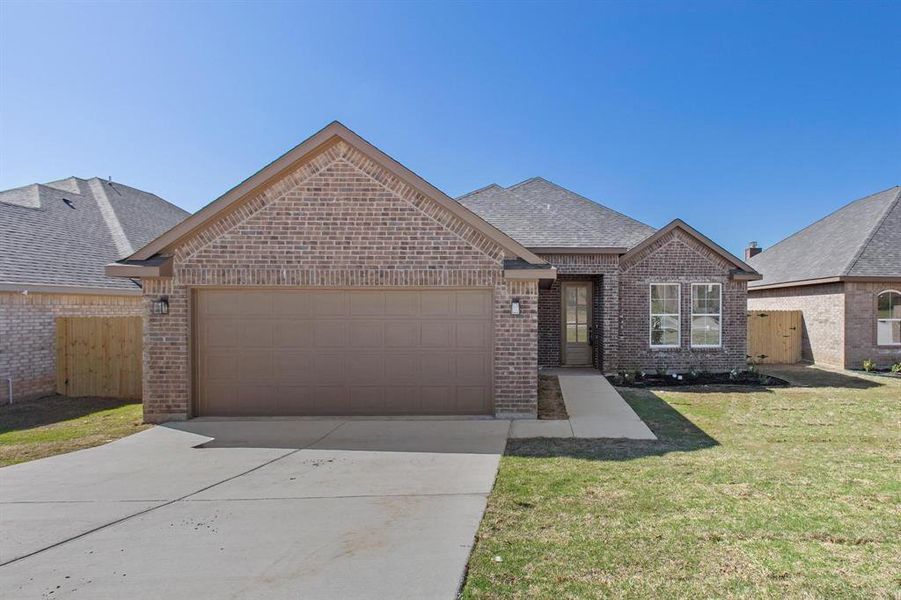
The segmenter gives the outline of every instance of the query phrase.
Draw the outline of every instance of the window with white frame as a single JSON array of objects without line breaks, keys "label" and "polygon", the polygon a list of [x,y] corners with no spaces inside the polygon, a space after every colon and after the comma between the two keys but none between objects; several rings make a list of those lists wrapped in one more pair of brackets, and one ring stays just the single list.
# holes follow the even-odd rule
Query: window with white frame
[{"label": "window with white frame", "polygon": [[680,347],[680,284],[654,283],[650,285],[650,347]]},{"label": "window with white frame", "polygon": [[691,345],[695,347],[721,347],[722,300],[721,284],[717,283],[692,284]]},{"label": "window with white frame", "polygon": [[901,292],[893,290],[888,290],[880,293],[877,298],[877,345],[901,345]]}]

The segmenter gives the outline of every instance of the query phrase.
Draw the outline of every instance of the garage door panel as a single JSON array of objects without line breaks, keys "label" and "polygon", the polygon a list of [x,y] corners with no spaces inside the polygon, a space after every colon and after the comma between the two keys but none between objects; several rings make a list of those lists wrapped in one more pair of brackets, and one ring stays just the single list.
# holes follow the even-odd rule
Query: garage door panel
[{"label": "garage door panel", "polygon": [[452,336],[453,330],[453,324],[445,321],[423,321],[421,325],[421,343],[423,347],[430,348],[449,348],[453,346],[453,340]]},{"label": "garage door panel", "polygon": [[421,367],[419,355],[405,354],[389,354],[385,356],[385,376],[388,384],[416,384],[419,380]]},{"label": "garage door panel", "polygon": [[382,291],[359,291],[349,295],[350,305],[350,316],[354,317],[359,316],[380,316],[385,314],[385,297],[386,293]]},{"label": "garage door panel", "polygon": [[313,305],[313,317],[344,316],[348,315],[348,296],[346,292],[338,291],[316,291],[310,293]]},{"label": "garage door panel", "polygon": [[273,315],[300,318],[308,318],[313,316],[313,303],[309,294],[301,294],[282,293],[273,295]]},{"label": "garage door panel", "polygon": [[419,304],[420,292],[415,292],[389,291],[385,293],[385,315],[396,317],[414,317],[419,315],[420,309],[420,302]]},{"label": "garage door panel", "polygon": [[459,354],[453,357],[456,363],[456,376],[459,383],[463,384],[484,383],[488,378],[488,374],[487,361],[485,356],[481,354]]},{"label": "garage door panel", "polygon": [[421,311],[421,315],[427,317],[446,317],[453,316],[454,306],[454,292],[450,291],[438,291],[420,295],[420,299]]},{"label": "garage door panel", "polygon": [[237,337],[237,345],[243,348],[272,348],[274,339],[273,330],[276,324],[273,320],[254,319],[237,323],[238,336]]},{"label": "garage door panel", "polygon": [[313,383],[323,385],[339,385],[344,383],[346,372],[346,356],[342,354],[315,354],[314,361],[315,372],[313,376]]},{"label": "garage door panel", "polygon": [[407,348],[419,346],[420,332],[420,323],[407,321],[386,321],[384,325],[385,339],[385,345],[389,348]]},{"label": "garage door panel", "polygon": [[453,383],[455,379],[455,367],[453,357],[449,357],[443,354],[427,354],[420,357],[421,366],[420,373],[423,382],[447,384]]},{"label": "garage door panel", "polygon": [[313,324],[314,346],[318,348],[344,348],[348,346],[349,338],[349,325],[347,321],[341,320],[328,319],[326,320],[318,320]]},{"label": "garage door panel", "polygon": [[211,353],[202,358],[206,366],[206,371],[211,379],[219,381],[228,381],[237,379],[238,375],[238,357],[234,354],[217,354]]},{"label": "garage door panel", "polygon": [[385,361],[383,356],[379,355],[367,355],[355,354],[347,357],[347,366],[346,379],[351,385],[358,384],[384,385],[387,382],[384,381]]},{"label": "garage door panel", "polygon": [[203,330],[203,336],[205,343],[208,348],[236,348],[238,345],[239,334],[238,329],[238,321],[234,319],[218,318],[211,318],[206,321]]},{"label": "garage door panel", "polygon": [[310,383],[316,370],[314,362],[315,356],[312,352],[282,351],[276,352],[273,360],[275,373],[274,377],[277,382],[283,384],[296,384],[298,385]]},{"label": "garage door panel", "polygon": [[196,293],[197,333],[197,390],[196,412],[201,415],[294,415],[490,413],[491,406],[493,298],[488,290],[201,290]]},{"label": "garage door panel", "polygon": [[456,388],[457,396],[455,408],[461,413],[471,413],[477,410],[486,403],[488,396],[488,388],[481,386],[476,386],[470,387],[460,386]]},{"label": "garage door panel", "polygon": [[267,384],[273,382],[275,374],[273,367],[273,359],[272,354],[268,351],[252,351],[242,350],[238,356],[238,379],[242,382],[247,382]]},{"label": "garage door panel", "polygon": [[277,325],[274,329],[273,336],[274,346],[277,348],[287,349],[298,348],[310,348],[313,344],[313,322],[309,320],[288,319],[278,321]]},{"label": "garage door panel", "polygon": [[363,348],[382,348],[384,345],[384,321],[380,320],[354,320],[349,323],[349,329],[350,343],[352,347]]},{"label": "garage door panel", "polygon": [[483,349],[488,347],[489,343],[489,333],[481,322],[474,321],[456,322],[456,334],[457,346],[461,348],[474,348]]},{"label": "garage door panel", "polygon": [[477,291],[461,291],[456,293],[456,315],[470,317],[488,317],[491,313],[491,296]]}]

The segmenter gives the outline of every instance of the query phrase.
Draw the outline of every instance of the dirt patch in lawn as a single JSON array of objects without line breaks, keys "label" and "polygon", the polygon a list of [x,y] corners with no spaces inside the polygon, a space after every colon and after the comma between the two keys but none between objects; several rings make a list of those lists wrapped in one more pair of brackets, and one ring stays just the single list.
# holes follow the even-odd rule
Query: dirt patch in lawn
[{"label": "dirt patch in lawn", "polygon": [[4,466],[100,445],[145,429],[150,426],[142,423],[142,408],[140,402],[96,397],[71,398],[63,396],[49,396],[43,398],[0,405],[0,466]]},{"label": "dirt patch in lawn", "polygon": [[564,420],[569,418],[566,409],[558,377],[553,375],[539,375],[538,414],[538,419],[549,420]]}]

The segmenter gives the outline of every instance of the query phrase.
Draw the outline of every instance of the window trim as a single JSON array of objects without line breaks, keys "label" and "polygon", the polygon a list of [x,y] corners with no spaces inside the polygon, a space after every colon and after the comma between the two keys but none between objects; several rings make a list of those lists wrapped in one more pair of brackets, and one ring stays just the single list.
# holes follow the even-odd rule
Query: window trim
[{"label": "window trim", "polygon": [[901,296],[901,291],[894,289],[886,289],[876,293],[876,332],[875,330],[876,338],[876,347],[893,348],[901,347],[901,342],[897,343],[879,343],[879,323],[883,321],[888,322],[894,322],[896,321],[901,322],[901,318],[892,318],[884,319],[879,317],[879,298],[884,294],[894,293]]},{"label": "window trim", "polygon": [[[677,282],[652,282],[648,284],[648,341],[651,349],[681,349],[681,331],[682,327],[681,316],[681,301],[682,303],[681,288],[682,284]],[[676,344],[653,344],[653,334],[652,321],[654,314],[652,304],[652,295],[651,291],[653,286],[669,286],[677,286],[677,304],[678,312],[674,315],[670,313],[658,313],[658,316],[676,316],[678,324],[677,329],[677,340]]]},{"label": "window trim", "polygon": [[[691,285],[691,297],[689,329],[689,340],[691,348],[711,349],[722,348],[723,344],[723,286],[721,282],[693,282]],[[714,345],[712,344],[694,344],[692,339],[693,319],[696,316],[717,316],[719,319],[719,343]],[[694,292],[695,286],[708,286],[713,285],[718,286],[719,292],[719,313],[694,313]]]}]

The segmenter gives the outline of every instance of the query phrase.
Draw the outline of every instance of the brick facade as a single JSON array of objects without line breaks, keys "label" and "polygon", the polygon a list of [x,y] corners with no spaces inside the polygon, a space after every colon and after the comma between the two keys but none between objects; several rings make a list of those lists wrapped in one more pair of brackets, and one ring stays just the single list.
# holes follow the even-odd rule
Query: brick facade
[{"label": "brick facade", "polygon": [[877,321],[877,297],[879,293],[888,290],[901,291],[901,282],[861,282],[847,281],[845,285],[845,368],[861,369],[864,359],[874,360],[880,368],[888,368],[893,364],[901,362],[901,346],[878,346],[877,341],[876,325]]},{"label": "brick facade", "polygon": [[832,367],[860,369],[865,358],[873,360],[881,367],[887,367],[896,362],[901,362],[901,347],[879,346],[876,342],[876,307],[877,297],[880,292],[891,289],[898,290],[901,285],[895,282],[862,282],[847,281],[818,285],[789,287],[749,292],[748,303],[750,310],[801,310],[803,323],[802,358],[807,361]]},{"label": "brick facade", "polygon": [[[746,367],[747,307],[747,282],[731,280],[730,272],[735,266],[679,229],[675,229],[620,265],[619,294],[621,320],[618,369],[630,369],[653,370],[664,367],[673,370],[685,370],[693,367],[702,370],[717,372]],[[649,340],[649,287],[650,283],[679,283],[681,288],[681,342],[679,348],[652,349]],[[722,283],[722,344],[720,348],[692,348],[690,343],[691,321],[691,283]]]},{"label": "brick facade", "polygon": [[[504,250],[492,240],[342,141],[334,144],[229,212],[211,221],[175,249],[173,278],[145,280],[144,402],[146,420],[155,422],[191,416],[191,289],[203,286],[331,287],[352,288],[381,287],[460,287],[492,289],[495,303],[494,399],[496,415],[534,417],[537,410],[537,356],[538,298],[537,281],[510,281],[503,279]],[[150,302],[162,295],[168,296],[170,309],[167,315],[150,314]],[[521,315],[510,314],[511,299],[521,300]]]},{"label": "brick facade", "polygon": [[[143,314],[140,296],[107,296],[103,295],[30,293],[26,295],[18,292],[0,292],[0,375],[10,375],[13,379],[13,394],[15,399],[25,399],[55,393],[56,381],[55,319],[62,316],[97,317],[124,316],[139,316]],[[8,401],[7,381],[0,379],[0,402]]]},{"label": "brick facade", "polygon": [[549,289],[541,289],[539,295],[539,327],[538,360],[541,367],[560,367],[561,351],[561,281],[592,281],[592,320],[594,347],[593,365],[600,370],[615,370],[617,364],[618,334],[619,256],[614,254],[582,254],[560,255],[541,255],[541,257],[557,268],[558,278]]}]

